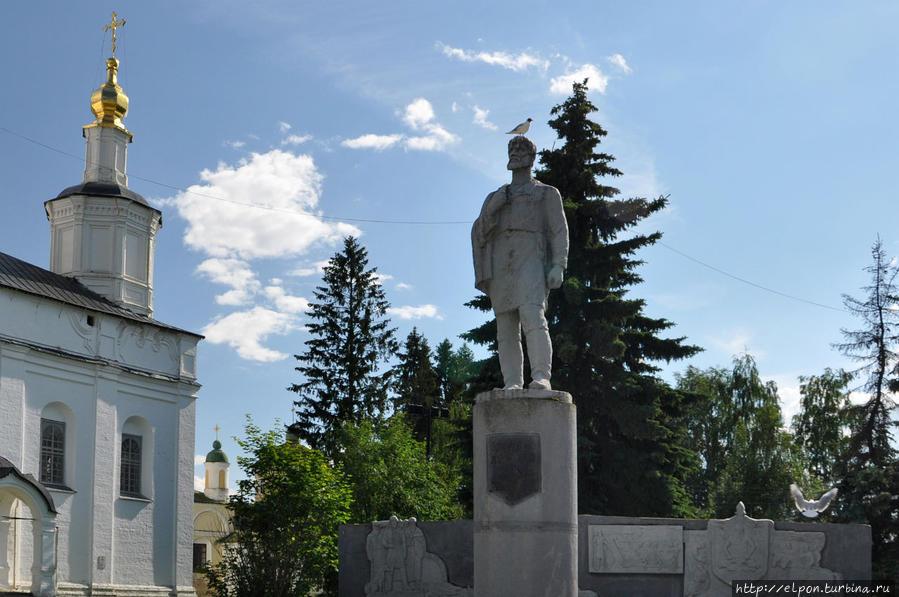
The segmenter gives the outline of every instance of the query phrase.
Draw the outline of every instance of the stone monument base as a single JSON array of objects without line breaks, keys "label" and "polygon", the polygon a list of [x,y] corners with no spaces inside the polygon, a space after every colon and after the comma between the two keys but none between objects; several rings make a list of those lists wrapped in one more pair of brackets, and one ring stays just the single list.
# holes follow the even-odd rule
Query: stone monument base
[{"label": "stone monument base", "polygon": [[578,539],[576,449],[576,410],[570,395],[564,392],[544,390],[496,390],[477,395],[473,413],[474,519],[474,597],[533,597],[549,595],[556,597],[576,597],[578,593]]}]

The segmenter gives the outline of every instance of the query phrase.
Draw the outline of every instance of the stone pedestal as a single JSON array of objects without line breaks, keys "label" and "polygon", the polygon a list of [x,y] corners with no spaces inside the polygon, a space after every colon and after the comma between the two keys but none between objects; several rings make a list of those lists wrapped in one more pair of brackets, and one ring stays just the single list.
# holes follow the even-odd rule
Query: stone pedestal
[{"label": "stone pedestal", "polygon": [[575,597],[578,593],[577,577],[578,565],[576,442],[576,410],[570,395],[564,392],[539,390],[496,390],[477,395],[473,416],[474,460],[474,597],[544,597]]}]

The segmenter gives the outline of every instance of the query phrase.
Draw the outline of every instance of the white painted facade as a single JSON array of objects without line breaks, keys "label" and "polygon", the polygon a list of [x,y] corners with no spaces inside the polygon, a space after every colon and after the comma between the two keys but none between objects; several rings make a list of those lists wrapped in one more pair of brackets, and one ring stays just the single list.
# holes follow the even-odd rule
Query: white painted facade
[{"label": "white painted facade", "polygon": [[[63,424],[61,482],[45,483],[55,507],[55,554],[46,554],[49,545],[34,528],[48,533],[50,514],[42,516],[38,503],[19,476],[8,474],[0,482],[0,591],[29,591],[37,595],[192,596],[194,492],[193,485],[197,344],[202,337],[152,320],[152,285],[155,236],[162,215],[125,187],[125,150],[131,134],[116,125],[100,124],[103,115],[96,112],[98,125],[85,127],[87,164],[83,182],[121,185],[93,195],[87,186],[45,204],[52,234],[50,272],[7,257],[6,283],[0,275],[0,455],[23,474],[42,481],[42,419]],[[83,284],[76,293],[64,293],[67,277],[73,277]],[[123,463],[132,474],[128,492],[123,486]],[[55,558],[55,573],[48,583],[47,557]],[[125,453],[125,440],[138,444],[138,451]]]}]

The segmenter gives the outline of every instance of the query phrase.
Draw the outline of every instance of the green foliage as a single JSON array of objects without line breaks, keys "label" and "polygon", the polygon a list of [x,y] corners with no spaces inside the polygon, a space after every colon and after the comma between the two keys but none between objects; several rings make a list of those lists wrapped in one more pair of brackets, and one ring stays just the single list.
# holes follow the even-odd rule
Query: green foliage
[{"label": "green foliage", "polygon": [[334,255],[324,269],[323,284],[314,291],[315,302],[310,302],[307,328],[311,336],[306,342],[306,352],[294,356],[302,365],[295,368],[306,379],[302,383],[292,384],[289,389],[299,394],[297,420],[292,429],[312,447],[333,456],[335,449],[333,439],[336,430],[347,422],[357,423],[377,416],[386,408],[391,371],[379,372],[379,367],[393,356],[398,346],[386,315],[389,305],[376,275],[376,268],[366,269],[368,264],[367,251],[352,236],[344,240],[344,250]]},{"label": "green foliage", "polygon": [[852,331],[842,330],[846,342],[836,345],[840,351],[861,364],[852,374],[861,381],[861,389],[870,396],[864,404],[846,406],[843,412],[851,427],[851,437],[839,470],[842,480],[840,484],[840,500],[836,516],[837,521],[866,523],[871,525],[873,543],[872,554],[872,568],[875,578],[883,579],[899,577],[899,456],[892,443],[892,430],[897,423],[892,419],[896,406],[893,392],[899,390],[899,312],[894,308],[899,301],[899,289],[896,282],[899,268],[889,260],[878,237],[872,248],[872,264],[865,269],[871,276],[871,282],[865,287],[866,297],[860,300],[844,294],[844,306],[862,320],[862,329]]},{"label": "green foliage", "polygon": [[392,515],[402,518],[415,517],[419,520],[449,520],[461,517],[462,511],[456,499],[460,478],[439,461],[429,460],[425,454],[425,446],[414,438],[402,415],[398,414],[386,420],[373,422],[349,423],[340,432],[341,453],[337,457],[353,488],[352,523],[362,523],[388,519]]},{"label": "green foliage", "polygon": [[678,387],[699,397],[685,413],[687,448],[700,456],[701,466],[698,473],[690,476],[687,488],[696,505],[705,516],[720,518],[732,516],[738,502],[743,501],[749,516],[778,519],[793,518],[795,512],[787,489],[791,482],[803,482],[805,464],[783,424],[776,384],[762,381],[755,360],[748,354],[734,358],[732,369],[712,368],[704,371],[691,367],[682,375],[678,375]]},{"label": "green foliage", "polygon": [[336,537],[338,525],[349,521],[351,491],[339,468],[333,467],[321,453],[296,443],[287,443],[280,431],[263,432],[248,418],[244,438],[237,442],[249,456],[237,459],[247,478],[238,482],[238,491],[229,502],[235,532],[227,539],[234,548],[226,549],[222,561],[207,573],[210,587],[220,597],[269,597],[306,595],[315,590],[335,590],[338,554]]},{"label": "green foliage", "polygon": [[[642,262],[634,257],[637,251],[661,239],[661,233],[622,236],[624,232],[667,205],[667,198],[615,200],[618,189],[598,183],[598,177],[621,176],[621,172],[612,166],[613,156],[596,151],[606,131],[588,117],[597,109],[587,98],[587,83],[574,83],[572,95],[562,104],[554,107],[549,124],[565,143],[557,149],[540,151],[541,170],[535,173],[540,181],[560,189],[569,230],[570,245],[566,278],[561,289],[550,293],[546,314],[553,344],[553,386],[570,392],[578,405],[578,458],[579,506],[582,512],[625,515],[678,515],[691,513],[689,501],[682,482],[695,462],[692,455],[683,448],[683,429],[676,426],[688,395],[671,388],[657,376],[657,362],[685,358],[699,350],[683,343],[683,338],[665,339],[658,336],[674,324],[666,320],[648,318],[643,312],[645,301],[627,297],[628,288],[642,281],[636,270]],[[483,364],[479,378],[472,384],[475,391],[501,386],[498,364],[495,357]],[[481,343],[495,351],[495,321],[463,335],[468,340]],[[490,300],[481,295],[468,304],[487,311]]]},{"label": "green foliage", "polygon": [[440,416],[443,405],[438,387],[438,375],[432,362],[430,348],[426,339],[413,327],[404,344],[404,350],[398,353],[399,363],[394,369],[395,388],[394,409],[405,414],[406,421],[412,425],[416,438],[426,442],[426,453],[430,455],[432,421]]},{"label": "green foliage", "polygon": [[849,456],[854,468],[871,465],[882,466],[896,459],[896,452],[891,443],[893,422],[890,415],[897,405],[891,395],[891,385],[899,384],[899,354],[896,349],[899,339],[899,288],[896,281],[899,274],[899,267],[889,261],[878,237],[872,248],[873,264],[864,269],[871,274],[871,283],[863,288],[867,294],[863,301],[844,294],[843,299],[846,308],[863,321],[863,327],[858,330],[841,330],[846,342],[835,345],[842,353],[860,363],[860,367],[852,372],[854,378],[863,378],[861,388],[871,396],[864,405],[850,406],[847,412],[859,421],[850,441]]},{"label": "green foliage", "polygon": [[833,486],[837,480],[839,463],[844,459],[848,444],[848,426],[843,414],[850,405],[848,385],[852,375],[842,370],[833,371],[828,367],[821,376],[800,376],[801,411],[792,419],[794,442],[808,461],[810,472],[825,485]]},{"label": "green foliage", "polygon": [[452,345],[448,339],[444,339],[437,347],[435,358],[435,369],[437,374],[439,387],[443,403],[449,404],[455,401],[462,400],[470,381],[478,373],[473,351],[467,344],[463,344],[460,348],[454,351]]}]

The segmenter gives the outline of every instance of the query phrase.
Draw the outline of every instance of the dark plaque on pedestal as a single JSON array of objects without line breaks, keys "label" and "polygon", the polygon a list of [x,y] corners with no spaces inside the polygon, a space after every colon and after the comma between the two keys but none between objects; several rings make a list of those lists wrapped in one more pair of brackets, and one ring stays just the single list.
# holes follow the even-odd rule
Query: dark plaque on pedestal
[{"label": "dark plaque on pedestal", "polygon": [[540,492],[542,487],[540,435],[535,433],[488,434],[486,447],[487,463],[487,490],[501,498],[509,505],[516,505],[528,497]]}]

